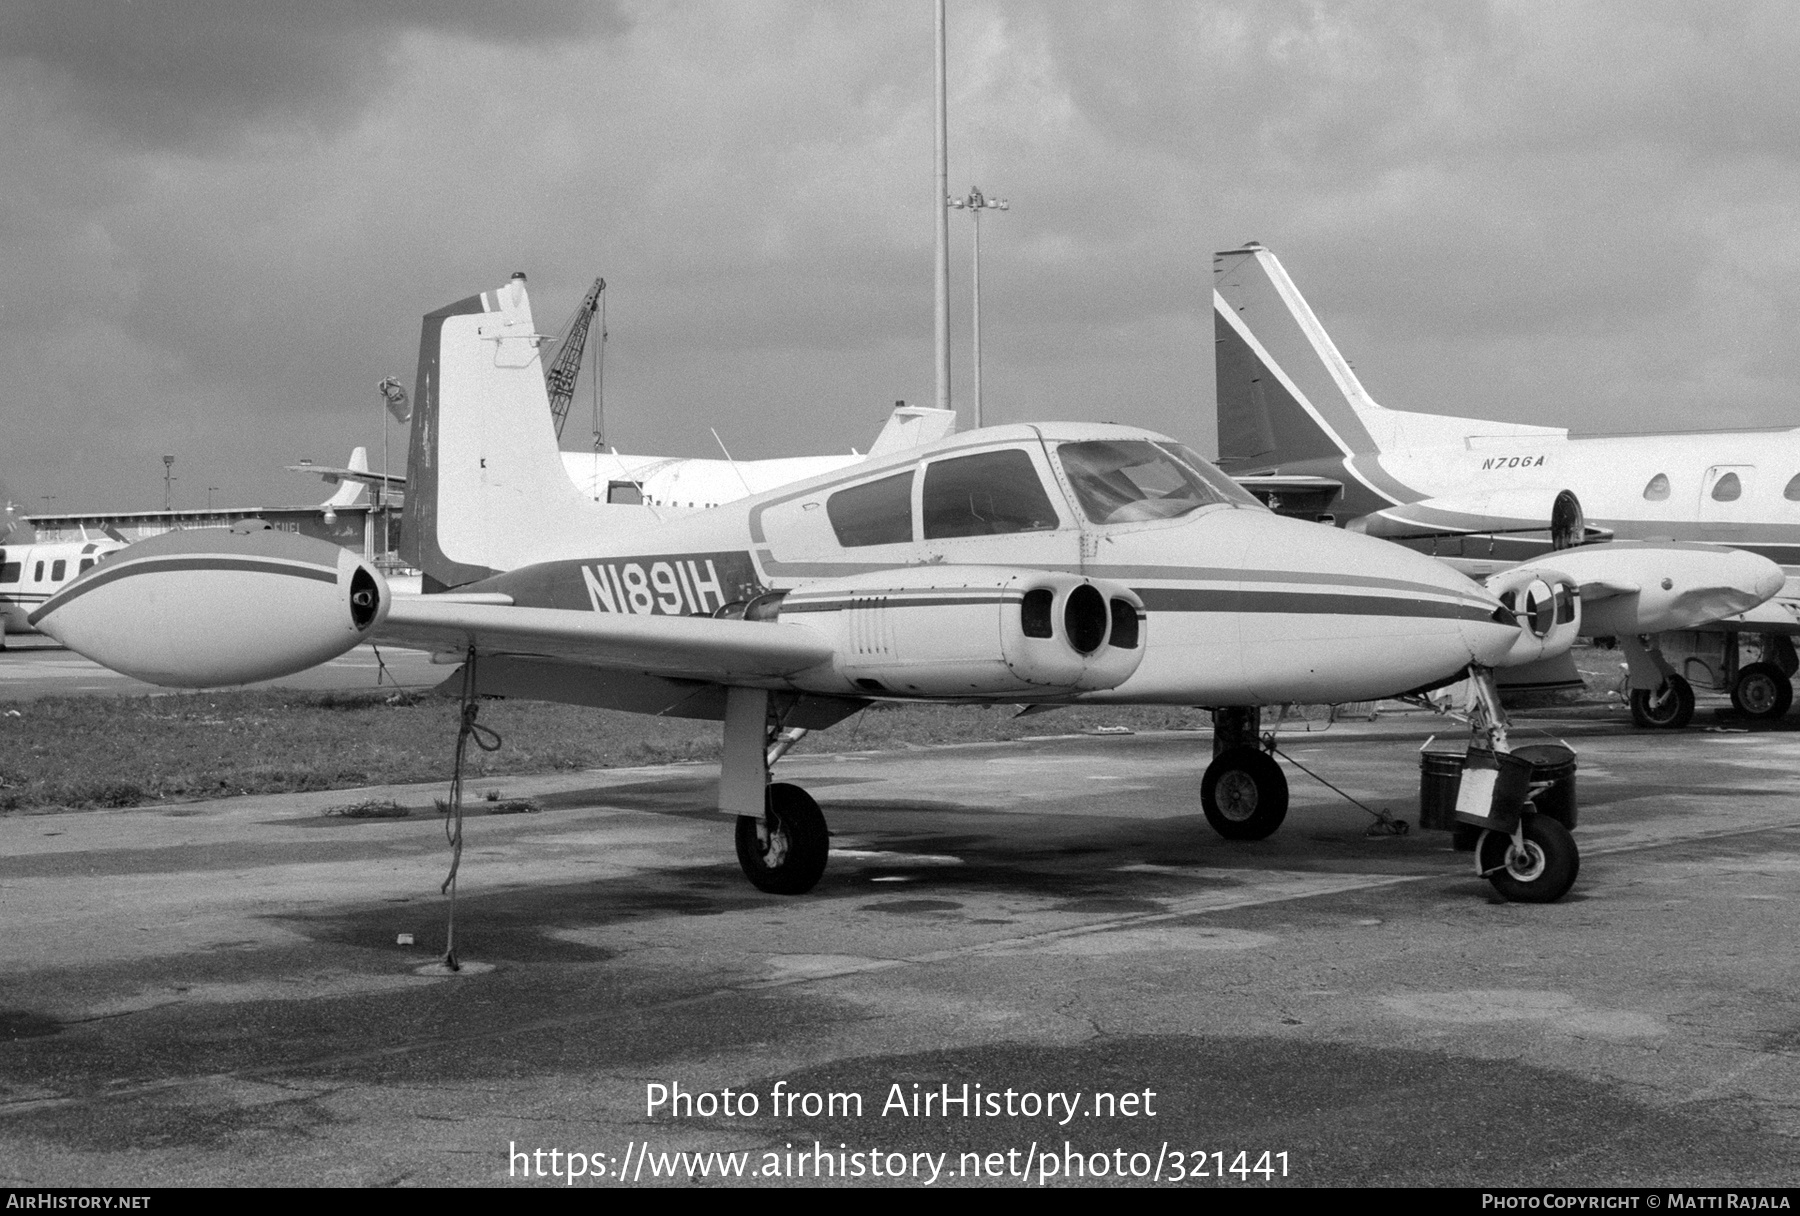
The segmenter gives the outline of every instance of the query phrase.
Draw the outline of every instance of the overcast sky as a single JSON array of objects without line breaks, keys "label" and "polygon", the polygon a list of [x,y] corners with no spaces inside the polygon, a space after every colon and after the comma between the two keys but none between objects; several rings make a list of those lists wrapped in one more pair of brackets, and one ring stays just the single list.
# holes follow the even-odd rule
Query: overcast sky
[{"label": "overcast sky", "polygon": [[[932,391],[932,4],[927,0],[860,5],[451,0],[6,0],[0,27],[0,479],[31,512],[160,506],[164,453],[176,456],[176,504],[314,502],[325,487],[280,467],[302,457],[337,463],[359,442],[381,451],[377,380],[397,373],[411,389],[420,313],[528,271],[541,327],[560,327],[594,275],[608,279],[607,439],[625,451],[714,456],[713,426],[738,457],[820,453],[866,445],[896,398],[929,405]],[[952,192],[978,185],[1012,206],[983,220],[984,402],[989,421],[1101,419],[1151,426],[1213,450],[1211,252],[1257,238],[1274,250],[1383,404],[1607,431],[1798,424],[1800,393],[1800,6],[1784,3],[1082,3],[1026,5],[949,0]],[[953,212],[953,328],[958,396],[968,385],[969,217]],[[566,447],[585,443],[591,398],[582,390]]]}]

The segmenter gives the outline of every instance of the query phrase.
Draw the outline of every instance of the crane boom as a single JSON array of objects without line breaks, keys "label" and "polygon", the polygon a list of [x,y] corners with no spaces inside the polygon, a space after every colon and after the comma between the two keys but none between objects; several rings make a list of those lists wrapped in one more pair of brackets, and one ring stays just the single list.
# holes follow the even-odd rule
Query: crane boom
[{"label": "crane boom", "polygon": [[604,278],[597,278],[574,315],[568,329],[559,342],[555,357],[545,372],[547,392],[557,434],[560,439],[572,402],[588,333],[606,285]]}]

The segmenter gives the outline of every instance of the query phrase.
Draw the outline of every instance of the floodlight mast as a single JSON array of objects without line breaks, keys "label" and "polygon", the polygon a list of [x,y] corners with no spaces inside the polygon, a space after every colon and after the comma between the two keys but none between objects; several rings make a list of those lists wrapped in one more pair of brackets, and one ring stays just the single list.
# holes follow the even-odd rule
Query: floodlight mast
[{"label": "floodlight mast", "polygon": [[978,430],[983,424],[981,366],[980,237],[980,214],[985,209],[1006,210],[1010,207],[1006,200],[984,196],[978,187],[972,187],[967,198],[946,200],[949,207],[968,210],[973,221],[972,316],[973,423]]},{"label": "floodlight mast", "polygon": [[935,0],[935,56],[936,78],[935,116],[935,196],[936,228],[935,274],[935,371],[936,381],[935,404],[940,411],[952,409],[950,366],[949,314],[947,128],[945,20],[945,0]]}]

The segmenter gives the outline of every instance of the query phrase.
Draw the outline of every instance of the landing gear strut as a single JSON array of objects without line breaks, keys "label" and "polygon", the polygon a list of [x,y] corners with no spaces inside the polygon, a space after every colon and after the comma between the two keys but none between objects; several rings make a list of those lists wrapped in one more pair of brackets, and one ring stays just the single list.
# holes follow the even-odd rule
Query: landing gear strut
[{"label": "landing gear strut", "polygon": [[[1476,846],[1476,875],[1487,879],[1501,896],[1513,902],[1548,903],[1561,898],[1572,887],[1579,870],[1579,849],[1568,830],[1549,815],[1539,813],[1533,800],[1552,787],[1550,782],[1513,785],[1521,759],[1512,757],[1507,735],[1508,719],[1500,703],[1492,669],[1470,666],[1472,750],[1491,753],[1486,769],[1475,766],[1473,754],[1465,764],[1456,815],[1461,824],[1481,830]],[[1494,761],[1503,769],[1514,768],[1513,774],[1496,773]],[[1513,800],[1522,791],[1522,800]]]},{"label": "landing gear strut", "polygon": [[1255,707],[1233,707],[1214,710],[1214,759],[1204,774],[1201,791],[1202,809],[1209,823],[1218,834],[1228,840],[1261,840],[1274,833],[1285,819],[1289,794],[1285,775],[1274,759],[1262,749],[1258,733],[1261,710]]},{"label": "landing gear strut", "polygon": [[735,828],[736,853],[746,877],[761,891],[794,896],[811,890],[823,875],[829,855],[829,829],[816,801],[796,784],[768,782],[770,767],[807,732],[803,729],[783,729],[782,714],[771,714],[771,696],[766,690],[728,687],[718,809],[737,816]]}]

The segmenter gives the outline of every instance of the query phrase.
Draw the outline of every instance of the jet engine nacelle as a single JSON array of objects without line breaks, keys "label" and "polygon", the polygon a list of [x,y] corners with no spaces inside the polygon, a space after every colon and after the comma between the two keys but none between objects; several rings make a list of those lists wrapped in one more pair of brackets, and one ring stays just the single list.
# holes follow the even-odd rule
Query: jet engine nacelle
[{"label": "jet engine nacelle", "polygon": [[1559,571],[1533,567],[1516,567],[1495,573],[1486,580],[1486,587],[1514,613],[1520,631],[1509,654],[1495,666],[1510,668],[1554,658],[1568,652],[1577,636],[1582,633],[1582,606],[1578,585],[1572,577]]},{"label": "jet engine nacelle", "polygon": [[266,529],[259,528],[179,530],[133,544],[87,572],[45,603],[30,618],[38,628],[84,656],[131,677],[166,686],[200,688],[245,684],[291,674],[334,658],[368,638],[387,615],[389,594],[381,574],[349,551],[323,541]]},{"label": "jet engine nacelle", "polygon": [[[808,691],[935,698],[1033,698],[1116,688],[1136,671],[1144,653],[1146,622],[1141,598],[1122,584],[1065,573],[1001,567],[922,566],[812,583],[781,597],[777,611],[782,621],[802,623],[831,639],[837,655],[830,667],[804,673],[795,680]],[[769,615],[753,603],[748,616]]]}]

